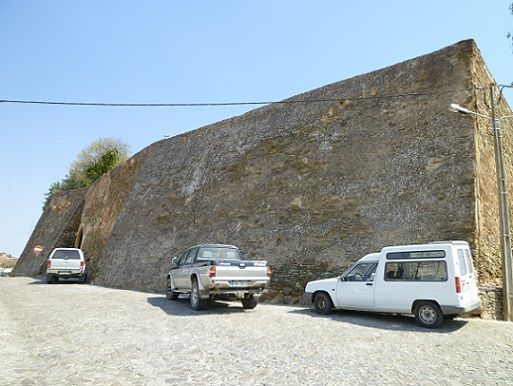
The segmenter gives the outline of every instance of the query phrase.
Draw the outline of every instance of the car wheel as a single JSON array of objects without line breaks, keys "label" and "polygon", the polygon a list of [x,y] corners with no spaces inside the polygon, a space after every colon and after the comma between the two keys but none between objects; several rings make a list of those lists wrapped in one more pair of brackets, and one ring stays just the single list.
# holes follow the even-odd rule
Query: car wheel
[{"label": "car wheel", "polygon": [[329,314],[332,310],[333,306],[331,299],[328,294],[322,292],[315,294],[314,301],[314,305],[315,311],[319,314],[325,315]]},{"label": "car wheel", "polygon": [[418,325],[425,328],[437,328],[441,326],[443,322],[444,318],[442,313],[438,305],[432,302],[425,301],[425,302],[419,302],[415,308],[414,313],[415,319]]},{"label": "car wheel", "polygon": [[192,283],[192,289],[190,294],[190,298],[191,306],[193,310],[201,310],[205,308],[206,304],[206,299],[202,299],[200,295],[199,285],[196,279],[194,279]]},{"label": "car wheel", "polygon": [[87,274],[85,271],[80,277],[80,283],[84,284],[87,283]]},{"label": "car wheel", "polygon": [[172,290],[172,286],[170,278],[168,276],[166,283],[166,298],[169,300],[178,300],[180,294]]},{"label": "car wheel", "polygon": [[248,296],[245,296],[241,301],[244,309],[253,309],[257,306],[258,302],[258,298],[252,294]]},{"label": "car wheel", "polygon": [[46,283],[49,284],[53,284],[54,282],[54,277],[51,275],[46,275]]}]

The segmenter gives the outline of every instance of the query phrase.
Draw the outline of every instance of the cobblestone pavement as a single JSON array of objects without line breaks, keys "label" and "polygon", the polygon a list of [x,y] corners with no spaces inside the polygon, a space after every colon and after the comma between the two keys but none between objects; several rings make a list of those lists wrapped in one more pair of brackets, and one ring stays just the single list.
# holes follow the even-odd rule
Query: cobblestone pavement
[{"label": "cobblestone pavement", "polygon": [[446,324],[441,330],[433,331],[418,328],[411,317],[342,312],[323,318],[304,308],[260,304],[255,310],[244,310],[239,303],[217,302],[204,312],[192,312],[187,300],[167,301],[163,295],[119,290],[70,283],[47,285],[30,278],[0,278],[0,385],[286,385],[513,385],[513,323],[457,319]]}]

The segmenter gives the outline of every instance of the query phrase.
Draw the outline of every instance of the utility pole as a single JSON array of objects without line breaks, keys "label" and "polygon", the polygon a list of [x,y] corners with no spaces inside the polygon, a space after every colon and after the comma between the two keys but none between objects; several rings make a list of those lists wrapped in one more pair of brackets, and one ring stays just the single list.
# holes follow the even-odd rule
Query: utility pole
[{"label": "utility pole", "polygon": [[512,252],[511,235],[509,214],[508,197],[505,179],[505,170],[503,154],[502,138],[502,134],[500,122],[501,117],[497,118],[498,105],[496,106],[495,92],[496,86],[491,83],[490,88],[491,114],[492,128],[493,132],[498,191],[500,228],[501,238],[500,237],[503,282],[503,308],[504,320],[509,321],[513,321],[513,291]]}]

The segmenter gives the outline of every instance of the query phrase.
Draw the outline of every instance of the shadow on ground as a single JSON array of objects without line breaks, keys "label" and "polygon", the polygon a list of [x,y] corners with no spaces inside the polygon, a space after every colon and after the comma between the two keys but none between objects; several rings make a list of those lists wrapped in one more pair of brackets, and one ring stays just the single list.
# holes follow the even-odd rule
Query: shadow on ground
[{"label": "shadow on ground", "polygon": [[32,285],[49,285],[68,284],[77,284],[77,283],[81,284],[78,279],[74,278],[64,279],[59,279],[58,283],[54,284],[49,284],[47,283],[45,278],[41,278],[41,279],[36,278],[35,280],[27,284]]},{"label": "shadow on ground", "polygon": [[254,310],[247,310],[243,308],[240,302],[231,302],[209,301],[205,309],[200,311],[196,311],[191,309],[189,298],[180,296],[179,300],[173,301],[168,300],[163,296],[154,296],[147,299],[148,303],[155,307],[159,308],[170,315],[179,316],[199,316],[213,314],[230,314],[250,312],[254,312]]},{"label": "shadow on ground", "polygon": [[289,311],[290,313],[299,314],[316,318],[327,318],[339,322],[348,323],[356,325],[384,330],[403,331],[430,333],[453,333],[466,325],[468,321],[459,319],[453,320],[446,320],[440,329],[431,329],[423,328],[417,325],[413,316],[409,316],[397,314],[387,314],[371,313],[355,311],[336,311],[329,315],[319,315],[312,309],[303,308],[305,309],[296,309]]}]

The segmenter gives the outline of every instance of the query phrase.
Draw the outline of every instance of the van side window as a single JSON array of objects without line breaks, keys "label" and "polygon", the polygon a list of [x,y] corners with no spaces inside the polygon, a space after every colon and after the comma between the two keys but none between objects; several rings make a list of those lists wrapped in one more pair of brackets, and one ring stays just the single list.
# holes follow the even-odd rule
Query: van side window
[{"label": "van side window", "polygon": [[426,259],[439,258],[443,258],[447,255],[444,250],[430,250],[426,251],[418,251],[396,252],[391,252],[386,254],[386,260],[393,260],[416,259]]},{"label": "van side window", "polygon": [[386,263],[385,268],[385,281],[447,281],[447,270],[445,261],[424,261],[420,262],[394,262]]},{"label": "van side window", "polygon": [[467,265],[465,260],[464,253],[462,249],[458,249],[457,252],[458,260],[460,268],[460,274],[463,276],[467,275],[468,272]]},{"label": "van side window", "polygon": [[360,263],[355,266],[344,278],[345,281],[373,281],[375,272],[376,271],[377,263]]}]

